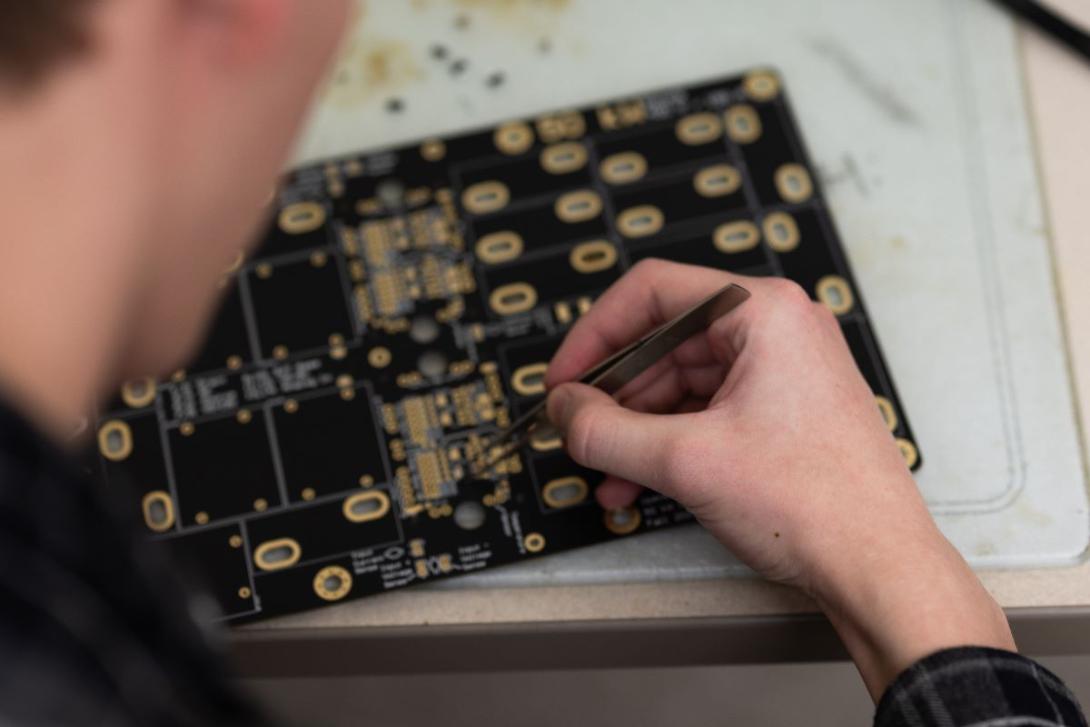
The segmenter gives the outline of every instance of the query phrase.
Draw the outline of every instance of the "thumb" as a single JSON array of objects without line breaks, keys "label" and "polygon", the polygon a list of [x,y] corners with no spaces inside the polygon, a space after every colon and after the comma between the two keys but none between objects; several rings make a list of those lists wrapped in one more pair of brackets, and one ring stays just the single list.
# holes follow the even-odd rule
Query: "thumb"
[{"label": "thumb", "polygon": [[548,417],[564,437],[569,454],[581,465],[658,489],[667,476],[667,455],[674,449],[673,445],[679,435],[684,415],[666,416],[643,413],[624,408],[605,392],[585,384],[567,383],[550,392],[547,402]]}]

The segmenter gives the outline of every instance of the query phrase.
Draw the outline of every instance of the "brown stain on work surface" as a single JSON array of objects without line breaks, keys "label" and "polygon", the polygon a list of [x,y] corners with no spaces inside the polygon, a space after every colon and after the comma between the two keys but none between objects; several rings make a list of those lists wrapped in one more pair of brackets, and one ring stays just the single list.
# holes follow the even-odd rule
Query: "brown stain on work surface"
[{"label": "brown stain on work surface", "polygon": [[362,104],[377,96],[388,96],[425,76],[410,47],[405,41],[364,35],[352,41],[340,58],[332,74],[325,96],[331,103],[343,106]]},{"label": "brown stain on work surface", "polygon": [[473,26],[473,21],[479,18],[502,22],[521,21],[531,16],[540,18],[544,15],[554,15],[571,7],[572,0],[412,0],[412,9],[420,11],[449,9],[454,10],[462,21],[458,26],[462,30]]},{"label": "brown stain on work surface", "polygon": [[571,4],[571,0],[455,0],[456,5],[469,9],[481,9],[487,11],[499,11],[503,12],[530,8],[535,9],[542,8],[557,11],[563,10]]}]

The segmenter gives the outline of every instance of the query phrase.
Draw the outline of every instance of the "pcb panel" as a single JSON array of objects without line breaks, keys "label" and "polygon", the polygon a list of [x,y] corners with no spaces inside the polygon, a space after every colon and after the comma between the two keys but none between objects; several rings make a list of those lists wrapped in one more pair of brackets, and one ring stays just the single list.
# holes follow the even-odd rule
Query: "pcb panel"
[{"label": "pcb panel", "polygon": [[130,381],[99,419],[96,443],[103,479],[131,481],[149,537],[164,539],[199,563],[227,621],[241,621],[277,615],[689,522],[690,514],[669,499],[647,491],[631,509],[605,512],[592,496],[603,475],[572,463],[555,433],[543,431],[480,479],[467,479],[467,463],[481,454],[491,436],[543,398],[546,365],[568,330],[606,288],[639,260],[652,257],[794,279],[837,315],[850,346],[909,467],[919,467],[920,456],[776,73],[760,70],[738,77],[514,121],[472,133],[308,166],[288,175],[278,192],[263,245],[225,271],[224,306],[205,347],[188,368],[163,379]]}]

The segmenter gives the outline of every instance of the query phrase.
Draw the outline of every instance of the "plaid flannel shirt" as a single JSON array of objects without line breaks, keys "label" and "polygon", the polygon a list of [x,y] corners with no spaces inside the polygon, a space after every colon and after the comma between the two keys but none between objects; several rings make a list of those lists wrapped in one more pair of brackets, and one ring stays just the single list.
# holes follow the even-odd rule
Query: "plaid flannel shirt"
[{"label": "plaid flannel shirt", "polygon": [[902,673],[886,691],[878,706],[874,723],[878,727],[925,727],[933,725],[955,727],[1083,727],[1087,724],[1075,696],[1058,677],[1032,660],[1011,652],[981,647],[963,647],[941,651],[921,660]]}]

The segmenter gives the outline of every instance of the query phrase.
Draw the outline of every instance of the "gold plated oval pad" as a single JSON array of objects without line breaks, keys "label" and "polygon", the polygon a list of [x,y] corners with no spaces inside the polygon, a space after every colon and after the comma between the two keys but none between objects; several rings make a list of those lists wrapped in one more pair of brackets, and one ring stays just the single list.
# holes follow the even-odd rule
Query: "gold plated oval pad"
[{"label": "gold plated oval pad", "polygon": [[798,164],[787,164],[778,168],[774,175],[774,181],[778,192],[783,200],[792,203],[799,203],[807,201],[813,195],[813,184],[810,176],[806,168]]},{"label": "gold plated oval pad", "polygon": [[755,248],[760,240],[760,233],[757,227],[751,220],[740,220],[723,224],[717,227],[713,233],[713,245],[721,252],[728,254],[733,254],[747,251]]},{"label": "gold plated oval pad", "polygon": [[525,396],[536,396],[545,393],[545,375],[548,365],[545,361],[526,365],[516,369],[511,378],[512,388],[519,394]]},{"label": "gold plated oval pad", "polygon": [[512,315],[528,311],[536,305],[537,299],[537,292],[530,284],[523,282],[506,284],[494,290],[489,297],[490,306],[497,313],[503,315]]},{"label": "gold plated oval pad", "polygon": [[882,396],[875,396],[876,403],[884,421],[891,432],[896,430],[899,422],[897,414],[890,400]]},{"label": "gold plated oval pad", "polygon": [[821,278],[816,285],[816,293],[819,300],[831,310],[834,314],[841,315],[851,311],[854,305],[854,297],[851,289],[846,280],[839,276],[831,275]]},{"label": "gold plated oval pad", "polygon": [[660,209],[652,205],[641,205],[622,211],[617,219],[617,228],[625,237],[632,238],[646,237],[657,233],[662,229],[664,222],[664,216]]},{"label": "gold plated oval pad", "polygon": [[272,571],[290,567],[299,561],[301,554],[301,548],[298,542],[291,538],[280,538],[264,542],[254,550],[254,563],[263,570]]},{"label": "gold plated oval pad", "polygon": [[675,124],[675,132],[679,141],[686,145],[693,146],[709,143],[719,138],[722,133],[722,123],[716,114],[708,112],[700,112],[683,117]]},{"label": "gold plated oval pad", "polygon": [[694,176],[693,182],[694,188],[701,196],[709,198],[727,196],[739,190],[742,184],[742,177],[739,171],[729,164],[717,164],[698,171]]},{"label": "gold plated oval pad", "polygon": [[775,212],[767,215],[762,224],[765,239],[773,250],[779,253],[786,253],[796,249],[800,241],[800,232],[794,217],[784,212]]},{"label": "gold plated oval pad", "polygon": [[493,180],[474,184],[464,190],[462,197],[463,207],[468,211],[475,214],[485,214],[497,211],[506,206],[510,199],[510,193],[506,185],[499,181]]},{"label": "gold plated oval pad", "polygon": [[156,383],[154,378],[149,377],[145,377],[125,382],[122,387],[121,392],[121,397],[125,404],[131,408],[142,408],[147,406],[154,402],[156,395]]},{"label": "gold plated oval pad", "polygon": [[576,476],[568,476],[555,479],[546,483],[542,490],[542,496],[545,503],[552,508],[562,508],[571,506],[585,501],[589,491],[587,483],[583,478]]},{"label": "gold plated oval pad", "polygon": [[763,133],[763,129],[760,117],[754,108],[746,103],[728,108],[725,114],[725,121],[727,133],[730,139],[739,144],[748,144],[757,141]]},{"label": "gold plated oval pad", "polygon": [[779,94],[781,85],[779,78],[774,72],[762,70],[752,72],[746,76],[743,82],[743,89],[747,96],[755,101],[766,102],[772,100]]},{"label": "gold plated oval pad", "polygon": [[553,426],[546,424],[537,426],[533,429],[530,435],[530,445],[536,451],[543,452],[558,449],[562,446],[562,439],[558,431]]},{"label": "gold plated oval pad", "polygon": [[498,150],[507,155],[516,155],[524,153],[533,145],[534,135],[529,125],[523,122],[509,122],[498,127],[494,133],[493,140]]},{"label": "gold plated oval pad", "polygon": [[575,142],[567,142],[551,145],[542,150],[540,158],[540,164],[545,171],[551,174],[558,175],[571,173],[583,168],[586,164],[588,157],[586,147],[582,144]]},{"label": "gold plated oval pad", "polygon": [[629,151],[614,154],[604,159],[599,166],[599,173],[603,180],[612,185],[619,185],[631,183],[637,181],[645,176],[648,166],[644,156],[634,151]]},{"label": "gold plated oval pad", "polygon": [[100,452],[105,458],[115,462],[123,461],[131,454],[133,447],[133,441],[131,429],[126,422],[119,420],[111,420],[104,423],[100,428],[98,434],[98,441]]},{"label": "gold plated oval pad", "polygon": [[308,233],[317,229],[325,222],[326,216],[325,208],[319,202],[297,202],[284,208],[279,215],[278,223],[281,230],[286,233],[295,235]]},{"label": "gold plated oval pad", "polygon": [[370,522],[381,518],[387,514],[390,508],[390,500],[385,491],[377,489],[371,489],[351,496],[345,499],[342,506],[342,511],[346,519],[355,523]]},{"label": "gold plated oval pad", "polygon": [[142,511],[147,528],[155,532],[164,532],[173,527],[175,520],[175,513],[172,499],[167,492],[158,490],[147,493],[142,499]]},{"label": "gold plated oval pad", "polygon": [[604,240],[597,240],[577,245],[571,252],[569,256],[570,265],[576,272],[588,274],[604,271],[614,266],[618,258],[617,250],[611,242]]},{"label": "gold plated oval pad", "polygon": [[488,234],[479,239],[475,247],[476,258],[481,262],[489,264],[497,264],[517,259],[522,253],[524,247],[522,237],[514,231],[506,230]]},{"label": "gold plated oval pad", "polygon": [[594,190],[579,190],[565,194],[558,198],[555,204],[555,214],[562,221],[568,223],[577,223],[586,221],[598,216],[602,209],[602,201],[599,195]]},{"label": "gold plated oval pad", "polygon": [[896,438],[897,445],[900,450],[906,464],[910,469],[917,464],[919,457],[918,451],[915,445],[909,440],[902,438]]}]

